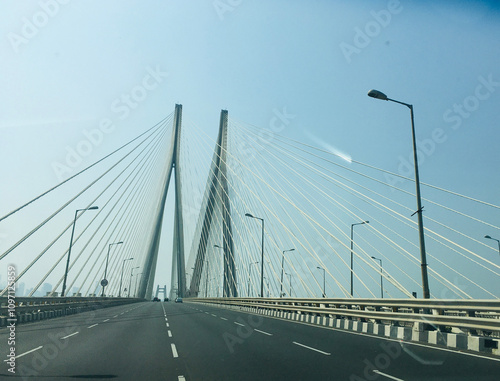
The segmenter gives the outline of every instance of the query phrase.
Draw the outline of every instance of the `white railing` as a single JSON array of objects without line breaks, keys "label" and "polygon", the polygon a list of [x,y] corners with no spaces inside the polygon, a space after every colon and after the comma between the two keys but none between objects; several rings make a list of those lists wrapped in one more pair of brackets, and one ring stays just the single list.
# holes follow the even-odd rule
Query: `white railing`
[{"label": "white railing", "polygon": [[321,317],[387,324],[398,326],[424,326],[420,329],[448,331],[459,330],[463,332],[485,336],[500,337],[500,299],[494,300],[449,300],[427,299],[324,299],[262,298],[192,298],[187,301],[193,301],[223,305],[245,307],[262,310],[317,316]]},{"label": "white railing", "polygon": [[143,299],[127,298],[73,297],[16,297],[12,298],[6,297],[0,297],[0,327],[6,325],[10,321],[14,321],[20,323],[62,316],[92,310],[143,301]]}]

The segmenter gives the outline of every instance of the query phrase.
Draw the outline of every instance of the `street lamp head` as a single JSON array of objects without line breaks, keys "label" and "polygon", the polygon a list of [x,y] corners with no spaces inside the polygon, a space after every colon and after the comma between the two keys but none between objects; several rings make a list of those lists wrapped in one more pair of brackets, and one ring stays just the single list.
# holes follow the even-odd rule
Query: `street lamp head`
[{"label": "street lamp head", "polygon": [[222,247],[216,244],[213,246],[216,248],[222,248]]},{"label": "street lamp head", "polygon": [[485,235],[484,238],[491,239],[492,239],[492,237],[488,235]]},{"label": "street lamp head", "polygon": [[369,221],[365,221],[362,223],[366,224],[369,224]]},{"label": "street lamp head", "polygon": [[245,214],[246,217],[255,218],[252,214],[248,213]]},{"label": "street lamp head", "polygon": [[367,95],[370,97],[383,100],[388,100],[388,97],[383,93],[377,90],[372,89],[372,90],[369,91]]},{"label": "street lamp head", "polygon": [[98,208],[98,206],[93,206],[87,209],[88,210],[97,210]]},{"label": "street lamp head", "polygon": [[119,241],[121,242],[117,242],[116,244],[123,244],[123,241]]},{"label": "street lamp head", "polygon": [[378,259],[376,257],[372,256],[370,257],[373,259]]}]

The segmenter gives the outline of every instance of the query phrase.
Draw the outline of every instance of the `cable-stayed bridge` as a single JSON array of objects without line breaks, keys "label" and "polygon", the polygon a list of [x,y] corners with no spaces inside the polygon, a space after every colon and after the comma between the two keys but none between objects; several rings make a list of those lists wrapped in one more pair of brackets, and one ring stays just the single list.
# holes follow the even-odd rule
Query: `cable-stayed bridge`
[{"label": "cable-stayed bridge", "polygon": [[[283,120],[276,120],[273,129],[262,129],[230,118],[227,111],[222,110],[217,136],[212,136],[182,116],[182,106],[177,104],[173,113],[109,155],[1,217],[0,224],[17,227],[2,243],[0,261],[3,276],[12,268],[10,283],[29,285],[28,298],[41,294],[52,301],[63,296],[73,303],[85,298],[85,303],[149,300],[155,295],[155,274],[171,272],[170,297],[231,307],[223,313],[234,314],[234,308],[251,313],[336,328],[347,328],[369,336],[377,333],[360,323],[415,328],[425,324],[419,330],[482,337],[481,346],[498,355],[499,295],[500,256],[494,239],[500,237],[497,221],[500,206],[421,181],[423,210],[416,211],[414,179],[363,163],[339,153],[319,140],[317,147],[279,134]],[[200,306],[149,305],[145,307],[115,307],[144,318],[141,308],[168,320],[169,309],[181,308],[184,313],[201,312]],[[219,335],[231,355],[246,339],[245,334],[225,335]],[[420,254],[417,212],[423,215],[427,259],[424,265]],[[262,320],[239,320],[234,316],[235,323],[271,336],[276,335],[261,328]],[[429,279],[430,301],[422,300],[422,276],[424,269]],[[158,268],[158,258],[169,255],[171,246],[172,268]],[[202,313],[228,320],[206,304]],[[450,309],[455,320],[432,320],[434,315],[448,315]],[[165,243],[166,230],[173,231],[172,242]],[[5,282],[1,297],[9,296],[9,285]],[[431,333],[421,340],[434,344]],[[356,328],[343,321],[360,322]],[[409,313],[404,319],[400,316],[403,310]],[[169,199],[174,206],[169,214]]]}]

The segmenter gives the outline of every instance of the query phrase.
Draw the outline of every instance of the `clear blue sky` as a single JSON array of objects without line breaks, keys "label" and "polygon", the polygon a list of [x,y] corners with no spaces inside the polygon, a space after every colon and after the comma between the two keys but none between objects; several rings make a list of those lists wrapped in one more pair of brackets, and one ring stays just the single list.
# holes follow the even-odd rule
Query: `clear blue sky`
[{"label": "clear blue sky", "polygon": [[[499,204],[500,76],[500,8],[495,1],[305,1],[291,0],[255,1],[219,0],[197,1],[22,1],[8,0],[0,2],[0,52],[0,155],[1,165],[0,210],[2,215],[139,134],[173,111],[175,103],[182,103],[185,116],[215,137],[221,108],[229,110],[230,116],[266,129],[275,109],[286,111],[295,116],[282,134],[314,145],[327,144],[362,162],[403,174],[411,152],[408,109],[367,97],[366,92],[375,87],[391,97],[414,105],[418,140],[424,141],[420,180],[492,203]],[[68,152],[88,137],[84,133],[98,127],[107,118],[115,126],[71,169],[67,158]],[[1,224],[0,237],[4,239],[22,227]],[[140,86],[147,89],[137,102],[123,100]],[[170,271],[158,276],[157,283],[169,283]],[[169,266],[169,259],[161,258],[158,267]],[[498,225],[498,212],[491,220]]]}]

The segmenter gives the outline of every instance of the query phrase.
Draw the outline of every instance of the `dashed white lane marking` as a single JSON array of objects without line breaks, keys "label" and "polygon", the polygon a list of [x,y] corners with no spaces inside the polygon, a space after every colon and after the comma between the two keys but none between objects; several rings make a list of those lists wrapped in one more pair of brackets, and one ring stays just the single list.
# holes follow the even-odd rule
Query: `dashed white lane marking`
[{"label": "dashed white lane marking", "polygon": [[299,346],[301,346],[308,349],[318,352],[325,355],[331,355],[331,353],[328,353],[315,348],[313,348],[308,346],[294,341],[293,343]]},{"label": "dashed white lane marking", "polygon": [[112,317],[114,318],[119,317],[117,316],[119,315],[115,315],[115,316]]},{"label": "dashed white lane marking", "polygon": [[165,317],[165,321],[168,321],[168,319],[169,318]]},{"label": "dashed white lane marking", "polygon": [[109,321],[111,319],[107,319],[103,321],[103,323]]},{"label": "dashed white lane marking", "polygon": [[228,321],[227,320],[229,319],[222,317],[220,317],[220,319]]},{"label": "dashed white lane marking", "polygon": [[403,381],[405,380],[389,375],[384,373],[379,371],[380,370],[373,370],[373,372],[380,375],[393,380],[398,381]]},{"label": "dashed white lane marking", "polygon": [[86,328],[92,328],[98,325],[99,324],[95,324],[93,325],[92,325]]},{"label": "dashed white lane marking", "polygon": [[234,322],[234,324],[236,324],[240,326],[243,326],[244,328],[245,325],[238,322]]},{"label": "dashed white lane marking", "polygon": [[168,330],[168,336],[171,337],[172,337],[172,334],[170,330]]},{"label": "dashed white lane marking", "polygon": [[183,375],[179,375],[178,377],[178,381],[185,381],[186,380],[184,376]]},{"label": "dashed white lane marking", "polygon": [[263,331],[257,329],[253,329],[258,332],[269,336],[273,336],[273,334]]},{"label": "dashed white lane marking", "polygon": [[[39,346],[39,347],[33,349],[16,356],[15,357],[16,359],[21,357],[38,350],[42,348],[43,348],[43,346]],[[10,359],[6,359],[6,360],[3,361],[5,362],[10,361],[8,360]]]},{"label": "dashed white lane marking", "polygon": [[77,332],[73,333],[64,337],[60,338],[62,339],[66,339],[79,333],[80,332]]},{"label": "dashed white lane marking", "polygon": [[175,344],[172,343],[171,346],[174,359],[175,358],[179,357],[178,356],[178,355]]},{"label": "dashed white lane marking", "polygon": [[218,316],[214,314],[210,314],[214,317],[216,317]]},{"label": "dashed white lane marking", "polygon": [[166,327],[169,327],[169,323],[166,323]]}]

